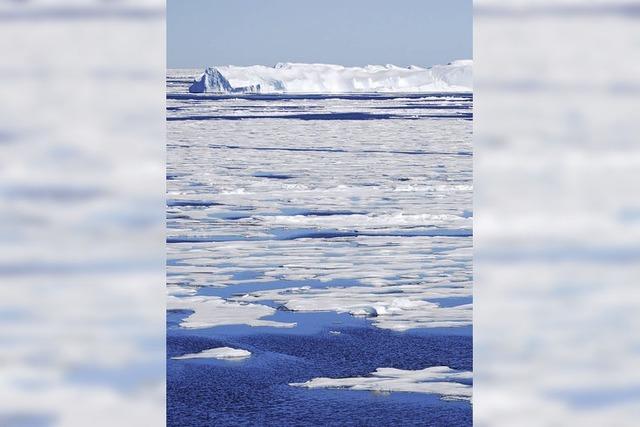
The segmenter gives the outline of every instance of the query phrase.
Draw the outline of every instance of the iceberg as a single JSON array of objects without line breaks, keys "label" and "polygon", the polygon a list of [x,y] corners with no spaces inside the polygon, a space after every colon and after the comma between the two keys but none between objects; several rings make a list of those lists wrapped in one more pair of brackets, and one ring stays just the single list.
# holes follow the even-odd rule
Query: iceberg
[{"label": "iceberg", "polygon": [[200,77],[193,82],[188,91],[194,93],[212,92],[217,93],[367,93],[385,92],[389,93],[400,92],[408,93],[451,92],[471,92],[473,85],[472,72],[473,60],[458,60],[445,65],[437,65],[427,68],[417,66],[401,67],[389,64],[385,65],[368,65],[364,67],[347,67],[329,64],[279,63],[272,67],[259,65],[249,66],[232,66],[208,67]]},{"label": "iceberg", "polygon": [[260,85],[251,85],[244,87],[232,87],[228,80],[223,76],[219,70],[213,67],[208,67],[199,79],[195,80],[189,88],[189,92],[194,93],[214,92],[223,93],[260,93]]}]

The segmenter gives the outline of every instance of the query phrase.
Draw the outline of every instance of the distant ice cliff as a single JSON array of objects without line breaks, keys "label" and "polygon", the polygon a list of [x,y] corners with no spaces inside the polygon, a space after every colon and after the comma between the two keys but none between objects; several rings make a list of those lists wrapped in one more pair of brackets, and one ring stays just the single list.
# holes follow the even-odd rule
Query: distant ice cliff
[{"label": "distant ice cliff", "polygon": [[218,69],[212,67],[208,67],[199,79],[195,80],[189,88],[189,92],[194,93],[214,92],[221,93],[259,93],[261,88],[260,85],[251,85],[244,87],[232,87],[228,80],[222,75]]},{"label": "distant ice cliff", "polygon": [[368,65],[364,67],[348,67],[326,64],[278,63],[273,68],[259,65],[243,67],[235,66],[210,67],[190,86],[189,91],[195,93],[211,92],[226,93],[339,93],[366,92],[468,92],[472,90],[473,83],[472,74],[472,60],[459,60],[446,65],[438,65],[428,68],[413,65],[405,68],[392,65]]}]

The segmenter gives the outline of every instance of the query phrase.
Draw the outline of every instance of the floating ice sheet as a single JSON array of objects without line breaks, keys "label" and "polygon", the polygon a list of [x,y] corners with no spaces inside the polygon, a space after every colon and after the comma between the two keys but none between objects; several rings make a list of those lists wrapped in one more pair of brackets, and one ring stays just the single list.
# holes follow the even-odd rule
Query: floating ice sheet
[{"label": "floating ice sheet", "polygon": [[380,287],[372,286],[316,289],[304,288],[295,288],[257,292],[238,298],[242,301],[273,300],[283,303],[288,309],[296,311],[324,311],[347,312],[353,315],[372,318],[374,326],[400,331],[416,328],[457,327],[470,325],[472,320],[472,304],[466,304],[453,307],[443,307],[436,303],[425,301],[427,297],[438,298],[469,295],[469,289],[443,286],[432,287],[424,285],[404,285]]},{"label": "floating ice sheet", "polygon": [[194,312],[179,324],[181,327],[194,329],[203,328],[225,325],[235,325],[244,324],[252,326],[289,327],[294,327],[296,323],[287,323],[265,320],[261,318],[274,314],[276,310],[265,305],[230,302],[218,297],[194,296],[177,298],[179,297],[169,296],[167,302],[167,309],[172,310],[190,310]]},{"label": "floating ice sheet", "polygon": [[225,360],[234,360],[243,359],[247,358],[251,356],[251,352],[241,349],[236,349],[229,347],[220,347],[216,348],[210,349],[197,353],[181,355],[172,358],[178,360],[191,359],[205,359],[209,358]]},{"label": "floating ice sheet", "polygon": [[421,370],[404,370],[392,368],[379,368],[369,376],[363,377],[341,378],[317,378],[301,383],[290,383],[291,386],[311,388],[337,388],[353,390],[364,390],[386,392],[411,392],[437,394],[446,399],[459,400],[471,400],[472,392],[472,387],[468,382],[472,377],[472,373],[468,371],[458,371],[442,365]]}]

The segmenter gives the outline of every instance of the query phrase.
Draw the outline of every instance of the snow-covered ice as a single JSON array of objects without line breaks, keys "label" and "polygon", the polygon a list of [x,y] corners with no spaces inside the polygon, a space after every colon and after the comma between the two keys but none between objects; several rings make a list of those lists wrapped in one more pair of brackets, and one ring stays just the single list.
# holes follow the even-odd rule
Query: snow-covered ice
[{"label": "snow-covered ice", "polygon": [[[437,394],[445,399],[460,400],[471,400],[472,392],[472,387],[468,382],[472,377],[472,373],[468,371],[457,371],[445,366],[437,366],[419,370],[404,370],[393,368],[379,368],[368,376],[364,377],[338,378],[314,378],[304,383],[290,383],[291,386],[311,388],[337,388],[353,390],[362,390],[386,392],[411,392]],[[467,380],[467,382],[459,382]]]},{"label": "snow-covered ice", "polygon": [[373,324],[378,327],[400,331],[414,328],[457,327],[471,325],[472,317],[472,305],[468,304],[452,307],[442,307],[436,303],[425,301],[425,298],[441,298],[470,295],[468,289],[452,287],[432,287],[425,285],[374,286],[313,289],[296,288],[293,293],[291,289],[262,291],[240,297],[239,300],[274,300],[283,304],[288,309],[296,311],[334,311],[339,313],[346,312],[356,316],[372,317]]},{"label": "snow-covered ice", "polygon": [[437,65],[427,68],[417,66],[401,67],[393,65],[368,65],[364,67],[347,67],[329,64],[279,63],[272,67],[258,65],[242,67],[238,66],[227,66],[209,67],[192,83],[189,92],[215,92],[230,93],[234,92],[265,93],[326,93],[381,92],[470,92],[473,86],[472,71],[472,60],[458,60],[446,65]]},{"label": "snow-covered ice", "polygon": [[[470,109],[472,101],[469,94],[408,94],[387,96],[291,97],[280,95],[266,99],[244,94],[232,99],[184,98],[189,84],[185,70],[170,70],[168,80],[169,116],[168,175],[168,277],[169,307],[195,311],[180,324],[190,329],[235,324],[284,327],[290,325],[267,318],[276,312],[269,300],[296,312],[331,311],[367,317],[375,327],[399,331],[416,328],[459,327],[471,325],[472,304],[449,305],[441,303],[446,297],[472,301],[472,158]],[[224,288],[246,283],[249,277],[254,289],[223,298],[200,293],[203,288]],[[337,121],[333,118],[357,113],[356,118]],[[300,120],[304,114],[314,114],[314,120]],[[316,281],[316,286],[306,286],[306,281]]]},{"label": "snow-covered ice", "polygon": [[234,360],[245,359],[251,356],[251,352],[243,349],[237,349],[229,347],[219,347],[201,351],[203,352],[182,355],[173,357],[172,359],[180,360],[189,359],[205,359],[210,358],[224,360]]},{"label": "snow-covered ice", "polygon": [[190,310],[194,312],[181,322],[179,325],[185,328],[195,329],[211,327],[223,325],[231,325],[246,324],[252,326],[294,327],[296,323],[287,323],[265,320],[261,318],[274,314],[276,310],[265,305],[231,302],[219,297],[199,296],[178,297],[172,296],[168,296],[167,305],[167,309],[172,310]]}]

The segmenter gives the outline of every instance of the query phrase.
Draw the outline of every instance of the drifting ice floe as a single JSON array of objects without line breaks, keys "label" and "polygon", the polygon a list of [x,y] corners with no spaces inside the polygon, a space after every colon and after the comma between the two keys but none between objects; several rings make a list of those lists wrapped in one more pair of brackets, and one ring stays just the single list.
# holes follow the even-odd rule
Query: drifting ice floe
[{"label": "drifting ice floe", "polygon": [[167,302],[167,309],[172,310],[190,310],[194,312],[180,323],[180,327],[195,329],[213,327],[223,325],[235,325],[244,324],[252,326],[289,327],[294,327],[297,323],[286,323],[266,320],[262,320],[263,317],[271,315],[277,311],[273,308],[264,305],[230,302],[218,297],[198,296],[184,297],[178,298],[173,296],[169,296]]},{"label": "drifting ice floe", "polygon": [[374,325],[381,328],[402,331],[415,328],[456,327],[472,325],[472,303],[453,307],[442,307],[436,303],[425,301],[425,298],[443,298],[459,296],[464,297],[470,296],[469,289],[452,287],[432,288],[422,285],[401,285],[381,287],[370,286],[339,288],[326,288],[318,289],[300,288],[280,289],[257,292],[243,296],[238,300],[273,300],[283,304],[286,308],[295,311],[333,311],[372,318]]},{"label": "drifting ice floe", "polygon": [[324,64],[280,63],[273,67],[257,65],[244,67],[232,66],[208,67],[205,71],[190,87],[188,91],[198,93],[207,92],[230,93],[329,93],[380,92],[468,92],[472,90],[472,60],[459,60],[446,65],[438,65],[428,68],[413,66],[405,68],[389,65],[369,65],[365,67],[346,67],[338,65]]},{"label": "drifting ice floe", "polygon": [[229,347],[220,347],[202,351],[202,352],[173,357],[172,359],[180,360],[187,359],[212,358],[224,360],[243,359],[247,358],[251,356],[251,352],[241,349],[236,349]]},{"label": "drifting ice floe", "polygon": [[341,378],[316,378],[303,383],[291,383],[290,386],[313,388],[340,388],[344,389],[389,392],[415,392],[441,395],[444,399],[459,400],[471,400],[472,392],[472,385],[456,382],[462,380],[469,380],[473,377],[470,371],[457,371],[445,366],[437,366],[419,370],[404,370],[392,368],[379,368],[369,376],[365,377]]}]

